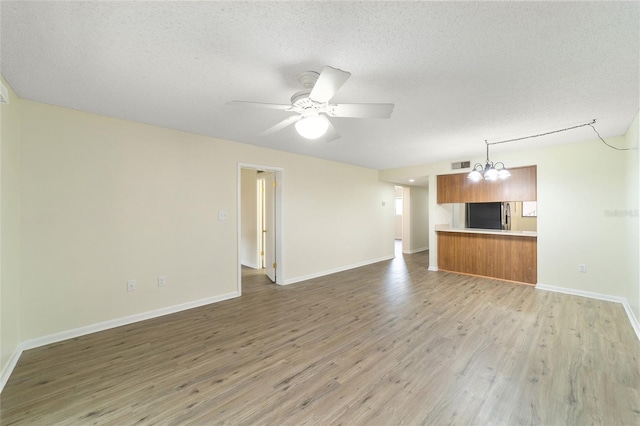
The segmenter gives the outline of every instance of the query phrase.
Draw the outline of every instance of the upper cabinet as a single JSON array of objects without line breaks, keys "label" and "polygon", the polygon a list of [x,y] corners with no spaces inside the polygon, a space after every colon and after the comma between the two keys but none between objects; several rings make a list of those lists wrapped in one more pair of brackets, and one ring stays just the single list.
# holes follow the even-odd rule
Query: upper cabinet
[{"label": "upper cabinet", "polygon": [[511,176],[505,180],[489,181],[482,180],[477,182],[470,181],[467,177],[468,173],[437,175],[437,200],[438,204],[450,203],[488,202],[505,201],[537,201],[537,166],[528,166],[526,167],[510,168]]}]

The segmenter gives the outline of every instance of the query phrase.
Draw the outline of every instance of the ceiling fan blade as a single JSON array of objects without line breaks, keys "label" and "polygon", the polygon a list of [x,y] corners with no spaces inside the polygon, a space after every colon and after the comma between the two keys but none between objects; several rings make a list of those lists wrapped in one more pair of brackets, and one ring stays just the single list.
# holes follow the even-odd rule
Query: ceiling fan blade
[{"label": "ceiling fan blade", "polygon": [[366,118],[390,118],[392,112],[395,104],[372,104],[339,104],[329,107],[327,114],[333,117]]},{"label": "ceiling fan blade", "polygon": [[291,107],[291,105],[287,105],[267,103],[254,102],[244,101],[232,101],[227,103],[230,105],[249,106],[263,108],[282,110],[289,110]]},{"label": "ceiling fan blade", "polygon": [[302,115],[292,115],[284,120],[269,128],[260,134],[260,136],[270,136],[296,122],[301,119]]},{"label": "ceiling fan blade", "polygon": [[329,125],[327,130],[325,134],[323,135],[322,140],[325,142],[329,142],[340,138],[340,136],[333,125],[332,124],[330,120],[329,121]]},{"label": "ceiling fan blade", "polygon": [[351,75],[350,73],[329,66],[325,66],[322,71],[309,96],[311,100],[322,103],[327,102],[334,96],[336,92],[346,81]]}]

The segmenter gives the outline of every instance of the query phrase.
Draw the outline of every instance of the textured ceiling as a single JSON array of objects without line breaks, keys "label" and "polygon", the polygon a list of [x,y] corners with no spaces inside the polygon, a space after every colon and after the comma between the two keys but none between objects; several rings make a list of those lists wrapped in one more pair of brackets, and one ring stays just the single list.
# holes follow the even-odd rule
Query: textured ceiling
[{"label": "textured ceiling", "polygon": [[[1,2],[1,72],[20,97],[50,104],[378,169],[448,160],[459,160],[484,155],[484,140],[494,141],[549,131],[597,119],[597,128],[605,138],[624,134],[639,109],[640,2],[88,2]],[[259,133],[290,115],[286,112],[229,106],[231,99],[288,104],[292,94],[301,89],[296,76],[304,70],[320,71],[325,64],[353,73],[332,101],[395,103],[391,120],[331,118],[342,138],[328,143],[304,140],[290,127],[272,137],[257,137]],[[492,153],[595,138],[589,127],[556,135],[496,146]]]}]

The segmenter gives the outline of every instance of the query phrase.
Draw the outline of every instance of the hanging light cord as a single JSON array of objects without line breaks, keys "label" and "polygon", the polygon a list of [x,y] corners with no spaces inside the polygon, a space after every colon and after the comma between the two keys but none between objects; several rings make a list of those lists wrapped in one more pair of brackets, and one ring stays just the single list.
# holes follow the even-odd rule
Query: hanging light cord
[{"label": "hanging light cord", "polygon": [[548,132],[524,137],[501,141],[493,142],[488,142],[485,140],[486,145],[493,145],[512,142],[533,138],[549,135],[570,130],[582,127],[588,126],[592,128],[597,135],[600,140],[607,146],[613,149],[622,151],[626,151],[632,148],[619,148],[611,145],[604,140],[596,129],[593,125],[597,122],[594,118],[591,122],[578,125]]},{"label": "hanging light cord", "polygon": [[592,124],[596,123],[594,119],[592,123],[587,124],[592,128],[602,142],[607,146],[613,149],[621,151],[627,151],[632,149],[630,148],[619,148],[611,145],[604,140],[596,129]]}]

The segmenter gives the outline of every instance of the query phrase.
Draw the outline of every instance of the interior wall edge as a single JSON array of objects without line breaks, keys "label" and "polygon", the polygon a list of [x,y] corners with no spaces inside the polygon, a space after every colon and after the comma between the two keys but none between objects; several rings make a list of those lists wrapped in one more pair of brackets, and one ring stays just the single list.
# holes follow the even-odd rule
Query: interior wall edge
[{"label": "interior wall edge", "polygon": [[16,366],[21,356],[23,351],[26,350],[23,343],[19,343],[15,349],[8,363],[4,367],[0,376],[0,394],[1,394],[8,380]]},{"label": "interior wall edge", "polygon": [[21,257],[21,199],[22,195],[21,176],[22,126],[21,112],[22,102],[0,71],[0,80],[7,90],[8,102],[0,105],[0,263],[0,392],[18,359],[22,325],[20,317],[21,291],[21,275],[20,271]]}]

